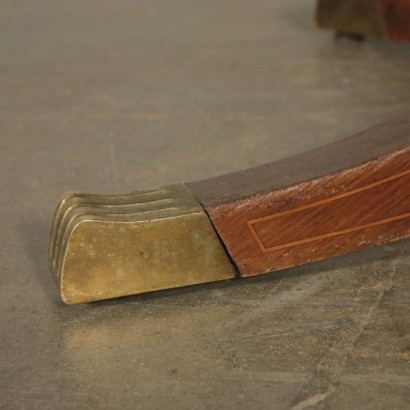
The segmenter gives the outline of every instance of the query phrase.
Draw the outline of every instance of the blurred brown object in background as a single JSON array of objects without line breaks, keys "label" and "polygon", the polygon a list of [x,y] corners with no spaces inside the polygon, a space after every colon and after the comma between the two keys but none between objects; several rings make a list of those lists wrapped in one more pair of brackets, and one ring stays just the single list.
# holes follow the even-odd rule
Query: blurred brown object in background
[{"label": "blurred brown object in background", "polygon": [[410,0],[318,0],[317,13],[317,22],[320,27],[342,32],[362,35],[387,37],[395,41],[410,41]]}]

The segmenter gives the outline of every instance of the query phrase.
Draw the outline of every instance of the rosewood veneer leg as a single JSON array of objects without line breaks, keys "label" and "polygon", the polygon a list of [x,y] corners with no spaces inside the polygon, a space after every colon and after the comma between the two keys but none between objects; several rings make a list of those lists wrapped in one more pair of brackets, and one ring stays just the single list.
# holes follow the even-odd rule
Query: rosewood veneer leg
[{"label": "rosewood veneer leg", "polygon": [[387,37],[395,41],[410,41],[410,0],[319,0],[318,2],[316,15],[318,24],[320,27],[348,33],[352,33],[371,36]]},{"label": "rosewood veneer leg", "polygon": [[203,181],[187,184],[205,209],[224,244],[242,276],[249,276],[293,266],[373,246],[405,237],[410,235],[410,113],[399,117],[336,142],[302,154],[244,171],[237,172]]},{"label": "rosewood veneer leg", "polygon": [[49,254],[50,269],[65,303],[78,303],[232,278],[236,275],[231,261],[243,276],[255,275],[366,248],[410,235],[410,112],[370,129],[306,153],[251,169],[189,184],[178,183],[149,190],[117,195],[74,193],[65,194],[57,207],[50,235]]}]

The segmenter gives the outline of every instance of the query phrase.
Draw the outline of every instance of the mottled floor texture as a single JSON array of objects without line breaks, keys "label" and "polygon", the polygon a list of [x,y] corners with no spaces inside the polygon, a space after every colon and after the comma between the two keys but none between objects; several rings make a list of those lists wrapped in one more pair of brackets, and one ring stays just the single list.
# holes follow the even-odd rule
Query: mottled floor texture
[{"label": "mottled floor texture", "polygon": [[409,240],[257,278],[205,285],[79,306],[63,306],[48,270],[46,257],[48,234],[54,208],[60,195],[68,189],[103,192],[135,190],[181,180],[190,181],[266,162],[324,144],[410,109],[410,46],[371,39],[359,43],[316,29],[313,18],[314,1],[264,0],[197,0],[83,1],[2,1],[0,25],[0,409],[309,409],[404,409],[410,406],[410,275]]}]

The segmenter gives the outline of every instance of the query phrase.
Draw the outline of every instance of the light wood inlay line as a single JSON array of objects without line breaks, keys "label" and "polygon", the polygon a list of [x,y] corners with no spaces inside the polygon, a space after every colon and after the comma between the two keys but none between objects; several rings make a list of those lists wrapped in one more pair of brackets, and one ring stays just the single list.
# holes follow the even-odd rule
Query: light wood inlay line
[{"label": "light wood inlay line", "polygon": [[263,244],[260,240],[256,232],[253,227],[250,227],[252,233],[259,245],[263,253],[266,253],[287,248],[293,246],[307,243],[336,236],[345,234],[381,225],[410,217],[410,213],[404,214],[374,222],[354,227],[347,229],[341,230],[327,234],[320,235],[305,239],[291,242],[285,244],[272,247],[266,249]]},{"label": "light wood inlay line", "polygon": [[263,253],[271,252],[302,244],[354,232],[408,218],[410,217],[410,213],[406,213],[365,224],[359,225],[353,227],[315,236],[270,247],[265,247],[261,239],[255,229],[254,225],[261,222],[296,213],[309,209],[357,194],[381,185],[398,179],[410,174],[410,169],[359,188],[307,205],[281,212],[254,219],[246,222],[251,233]]}]

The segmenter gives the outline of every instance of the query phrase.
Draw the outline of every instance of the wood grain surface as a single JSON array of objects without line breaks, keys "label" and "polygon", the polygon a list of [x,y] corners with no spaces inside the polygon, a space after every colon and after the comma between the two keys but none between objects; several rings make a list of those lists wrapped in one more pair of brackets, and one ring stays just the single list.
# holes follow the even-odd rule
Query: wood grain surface
[{"label": "wood grain surface", "polygon": [[322,27],[342,32],[362,34],[363,35],[387,37],[395,41],[410,41],[410,0],[341,0],[337,1],[331,0],[319,0],[316,13],[318,25]]},{"label": "wood grain surface", "polygon": [[410,41],[410,0],[381,0],[381,5],[386,28],[388,35],[392,40],[399,41]]},{"label": "wood grain surface", "polygon": [[293,266],[373,246],[406,237],[410,235],[410,112],[354,135],[303,154],[248,170],[194,183],[187,184],[207,211],[216,229],[242,276],[248,276]]}]

